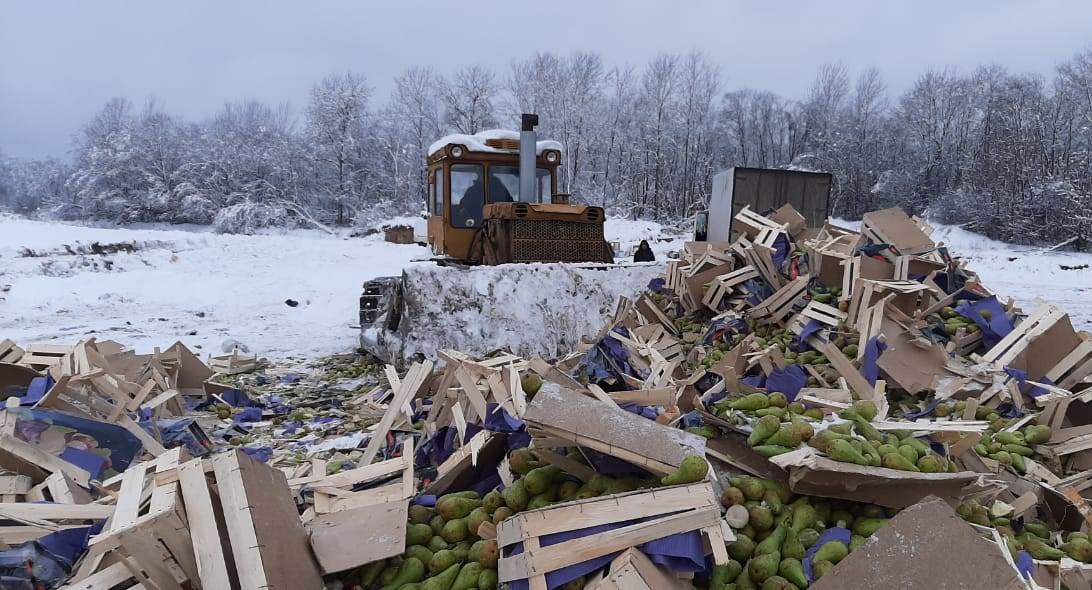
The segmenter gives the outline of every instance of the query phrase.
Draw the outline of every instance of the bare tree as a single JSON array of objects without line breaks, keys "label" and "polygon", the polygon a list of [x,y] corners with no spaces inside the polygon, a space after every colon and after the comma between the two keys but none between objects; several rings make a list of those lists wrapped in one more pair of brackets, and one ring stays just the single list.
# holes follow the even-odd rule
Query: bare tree
[{"label": "bare tree", "polygon": [[497,91],[493,73],[481,66],[473,65],[461,69],[443,87],[443,94],[445,105],[445,121],[459,133],[473,134],[495,125],[496,121],[493,102]]},{"label": "bare tree", "polygon": [[328,76],[312,89],[310,104],[307,111],[307,131],[313,150],[315,160],[325,166],[325,170],[319,170],[320,183],[332,198],[336,208],[336,223],[342,225],[347,222],[346,207],[355,200],[356,177],[365,170],[358,151],[364,142],[365,123],[371,91],[363,77],[350,73]]}]

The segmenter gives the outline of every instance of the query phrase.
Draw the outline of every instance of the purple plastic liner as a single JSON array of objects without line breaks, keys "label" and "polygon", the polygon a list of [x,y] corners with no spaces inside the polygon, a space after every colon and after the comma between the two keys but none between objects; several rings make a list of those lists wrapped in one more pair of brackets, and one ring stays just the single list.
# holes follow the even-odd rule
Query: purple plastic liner
[{"label": "purple plastic liner", "polygon": [[789,365],[784,368],[775,368],[766,379],[766,387],[769,392],[778,391],[784,393],[789,401],[794,401],[801,389],[806,385],[808,377],[802,366],[797,364]]},{"label": "purple plastic liner", "polygon": [[[971,302],[964,302],[956,307],[956,312],[965,318],[974,322],[982,330],[982,343],[985,348],[991,348],[1014,329],[1013,328],[1003,306],[997,300],[996,295]],[[980,314],[983,310],[988,311],[991,317],[989,321]]]},{"label": "purple plastic liner", "polygon": [[620,406],[620,408],[626,411],[643,417],[650,420],[655,420],[659,415],[654,406],[641,406],[635,403],[625,403]]},{"label": "purple plastic liner", "polygon": [[[1027,382],[1029,374],[1025,371],[1011,367],[1005,367],[1004,370],[1009,376],[1017,380],[1022,389],[1028,386]],[[1047,390],[1037,385],[1031,385],[1026,394],[1034,398],[1048,393]],[[1044,376],[1039,382],[1049,385],[1056,385],[1050,378]]]},{"label": "purple plastic liner", "polygon": [[59,456],[60,458],[85,470],[94,478],[99,479],[107,466],[107,459],[102,455],[71,447],[66,447]]},{"label": "purple plastic liner", "polygon": [[269,461],[272,457],[273,451],[271,447],[267,446],[261,447],[240,447],[242,451],[250,457],[260,462],[265,463]]},{"label": "purple plastic liner", "polygon": [[879,375],[878,359],[883,351],[887,348],[885,344],[879,341],[878,337],[873,337],[867,341],[864,354],[862,368],[862,374],[871,385],[875,385]]},{"label": "purple plastic liner", "polygon": [[739,378],[739,382],[749,385],[753,387],[758,388],[764,387],[766,380],[766,375],[759,373],[761,374],[746,376],[740,379]]},{"label": "purple plastic liner", "polygon": [[783,262],[788,258],[790,251],[790,244],[787,237],[783,232],[776,237],[774,244],[774,251],[771,258],[773,263],[776,267],[780,267]]},{"label": "purple plastic liner", "polygon": [[939,406],[941,400],[933,400],[923,409],[919,411],[904,414],[905,419],[912,420],[932,414],[935,409]]},{"label": "purple plastic liner", "polygon": [[809,583],[814,582],[815,579],[812,564],[813,557],[824,544],[831,541],[839,541],[843,543],[848,547],[850,543],[852,534],[849,529],[838,527],[832,527],[823,532],[815,543],[810,546],[806,552],[802,563],[805,575]]},{"label": "purple plastic liner", "polygon": [[711,322],[707,328],[703,337],[703,343],[706,345],[711,345],[717,337],[729,332],[738,333],[746,333],[748,329],[746,322],[739,318],[729,318],[725,317]]},{"label": "purple plastic liner", "polygon": [[[695,531],[673,535],[644,544],[637,547],[655,563],[679,571],[692,572],[705,571],[705,562],[700,533]],[[617,552],[603,556],[547,573],[546,580],[548,589],[556,588],[607,565],[621,552]],[[541,547],[620,528],[650,519],[637,519],[637,520],[598,526],[540,537]],[[526,590],[529,586],[527,579],[509,582],[509,590]],[[522,544],[516,544],[510,555],[517,555],[523,552]]]},{"label": "purple plastic liner", "polygon": [[1017,569],[1025,579],[1031,579],[1035,568],[1034,560],[1033,559],[1028,552],[1022,550],[1017,553],[1016,565]]},{"label": "purple plastic liner", "polygon": [[605,475],[631,475],[639,477],[649,477],[648,471],[623,460],[594,450],[585,448],[583,450],[591,465],[598,472]]},{"label": "purple plastic liner", "polygon": [[511,433],[526,429],[524,422],[509,414],[505,409],[500,407],[496,402],[488,402],[484,425],[485,429],[492,432]]},{"label": "purple plastic liner", "polygon": [[817,320],[809,319],[802,331],[793,342],[791,349],[796,352],[802,352],[808,349],[807,339],[818,332],[823,328],[823,324]]},{"label": "purple plastic liner", "polygon": [[246,407],[233,415],[233,422],[237,424],[247,422],[259,422],[262,418],[262,409],[259,407]]},{"label": "purple plastic liner", "polygon": [[424,506],[429,507],[434,507],[438,499],[436,495],[432,494],[422,494],[413,498],[412,502],[415,504]]},{"label": "purple plastic liner", "polygon": [[40,401],[54,384],[53,378],[47,375],[33,378],[27,388],[25,395],[19,397],[21,407],[29,407]]}]

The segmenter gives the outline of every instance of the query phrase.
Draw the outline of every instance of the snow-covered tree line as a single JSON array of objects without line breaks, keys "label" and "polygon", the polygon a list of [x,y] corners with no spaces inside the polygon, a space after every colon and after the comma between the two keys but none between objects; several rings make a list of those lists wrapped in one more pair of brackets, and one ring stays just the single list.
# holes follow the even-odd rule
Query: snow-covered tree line
[{"label": "snow-covered tree line", "polygon": [[520,112],[538,112],[543,136],[565,143],[561,188],[577,201],[606,206],[613,214],[678,222],[705,205],[714,172],[731,166],[794,167],[834,172],[833,214],[854,219],[869,209],[897,205],[998,238],[1017,241],[1072,241],[1077,248],[1092,247],[1092,49],[1064,61],[1050,77],[1011,73],[996,65],[965,73],[943,70],[926,71],[905,92],[893,97],[876,69],[852,73],[839,63],[822,66],[804,97],[785,97],[763,90],[729,87],[730,73],[702,54],[660,55],[641,67],[608,65],[598,53],[539,53],[498,72],[471,65],[449,75],[417,66],[396,77],[390,97],[381,103],[363,75],[330,75],[315,85],[305,108],[295,110],[251,100],[230,103],[207,121],[186,121],[151,102],[139,108],[120,98],[110,102],[77,134],[72,160],[23,161],[0,157],[0,206],[25,213],[46,212],[68,218],[214,223],[226,231],[247,231],[266,224],[365,224],[395,214],[421,211],[425,193],[424,156],[429,143],[449,132],[471,133],[498,126],[516,127]]}]

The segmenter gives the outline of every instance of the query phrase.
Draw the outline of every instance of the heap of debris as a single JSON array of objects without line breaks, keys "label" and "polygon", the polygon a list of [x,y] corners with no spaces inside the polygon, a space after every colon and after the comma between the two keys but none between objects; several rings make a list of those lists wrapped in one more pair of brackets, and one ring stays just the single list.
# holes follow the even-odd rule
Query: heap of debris
[{"label": "heap of debris", "polygon": [[0,345],[0,384],[9,400],[0,425],[0,535],[5,576],[64,588],[344,588],[421,590],[703,588],[722,590],[867,587],[880,584],[904,588],[1089,588],[1092,576],[1092,337],[1074,329],[1065,313],[1045,301],[1028,313],[991,293],[965,265],[931,240],[929,226],[894,209],[866,214],[860,233],[836,226],[811,227],[788,205],[765,217],[745,208],[736,218],[741,237],[730,243],[691,243],[639,300],[621,300],[612,321],[576,352],[552,362],[499,351],[479,359],[450,349],[413,364],[404,375],[360,360],[333,361],[304,376],[235,354],[202,362],[181,345],[139,356],[112,342],[83,341],[72,347]]}]

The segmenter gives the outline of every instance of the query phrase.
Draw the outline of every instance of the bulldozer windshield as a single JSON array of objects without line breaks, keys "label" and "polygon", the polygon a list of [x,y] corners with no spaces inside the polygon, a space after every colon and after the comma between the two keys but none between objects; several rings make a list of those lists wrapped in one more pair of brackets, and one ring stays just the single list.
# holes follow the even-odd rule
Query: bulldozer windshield
[{"label": "bulldozer windshield", "polygon": [[530,196],[525,199],[520,193],[519,170],[517,166],[492,165],[489,169],[489,202],[493,203],[514,202],[519,201],[531,203],[551,203],[551,178],[549,169],[541,168],[536,169],[536,177],[537,195]]},{"label": "bulldozer windshield", "polygon": [[451,166],[451,225],[460,228],[469,228],[481,226],[485,195],[483,176],[483,167],[479,164],[456,164]]}]

